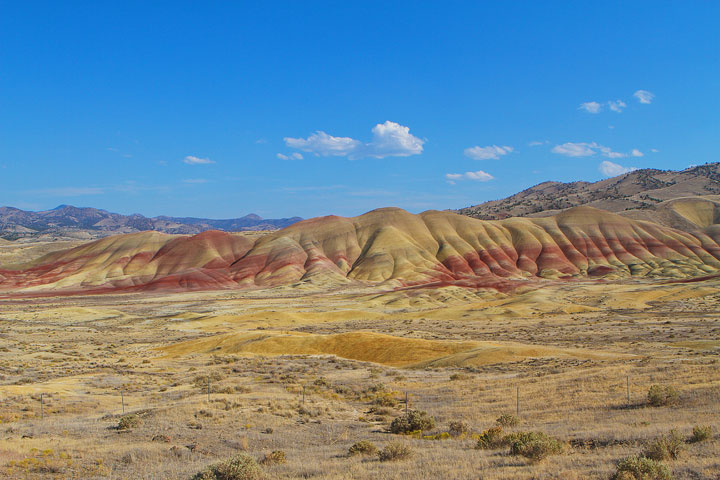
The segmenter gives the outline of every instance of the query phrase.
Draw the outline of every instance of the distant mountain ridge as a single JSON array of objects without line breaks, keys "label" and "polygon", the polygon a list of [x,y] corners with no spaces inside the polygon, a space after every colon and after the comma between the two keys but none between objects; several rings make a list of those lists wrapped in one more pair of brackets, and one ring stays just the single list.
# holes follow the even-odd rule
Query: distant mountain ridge
[{"label": "distant mountain ridge", "polygon": [[646,169],[637,170],[615,177],[592,183],[581,181],[566,183],[551,181],[544,182],[506,198],[487,202],[453,211],[470,217],[487,220],[494,220],[512,217],[548,217],[577,206],[588,206],[633,217],[638,217],[633,212],[652,210],[662,202],[676,198],[692,196],[720,195],[720,163],[708,163],[703,165],[691,167],[681,171]]},{"label": "distant mountain ridge", "polygon": [[61,205],[53,209],[39,212],[27,211],[12,207],[0,207],[0,238],[13,239],[43,235],[55,235],[62,236],[82,233],[89,238],[151,230],[171,234],[196,234],[207,230],[240,231],[274,230],[286,227],[303,219],[299,217],[276,219],[265,219],[253,213],[240,218],[230,219],[208,219],[202,218],[161,216],[149,218],[139,214],[125,215],[109,212],[105,210],[87,207],[77,207],[69,205]]}]

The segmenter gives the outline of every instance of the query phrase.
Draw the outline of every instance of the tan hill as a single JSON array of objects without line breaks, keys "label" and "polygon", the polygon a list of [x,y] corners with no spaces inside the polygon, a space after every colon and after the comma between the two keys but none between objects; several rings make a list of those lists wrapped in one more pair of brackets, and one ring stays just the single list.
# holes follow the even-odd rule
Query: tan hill
[{"label": "tan hill", "polygon": [[400,337],[372,332],[360,331],[329,335],[323,335],[294,332],[263,331],[262,333],[235,333],[201,338],[171,345],[158,349],[171,358],[193,354],[211,354],[218,355],[237,354],[275,356],[282,355],[329,355],[399,367],[456,366],[476,366],[504,362],[520,361],[530,358],[566,358],[597,359],[628,358],[632,355],[620,355],[590,350],[557,348],[506,342],[447,341]]},{"label": "tan hill", "polygon": [[709,222],[704,203],[698,203],[694,214],[692,205],[684,208],[686,218],[695,218],[698,223],[691,233],[640,220],[635,220],[590,207],[578,207],[548,218],[514,218],[497,221],[484,221],[448,212],[430,211],[415,215],[396,208],[379,209],[355,218],[330,216],[307,220],[255,239],[213,230],[189,238],[149,232],[109,237],[71,249],[50,254],[17,270],[0,270],[0,289],[14,293],[51,290],[56,293],[149,290],[185,290],[251,288],[309,283],[327,287],[348,284],[381,286],[388,288],[453,285],[477,288],[514,289],[538,279],[580,279],[588,277],[664,277],[681,279],[717,273],[720,269],[720,226]]},{"label": "tan hill", "polygon": [[511,217],[542,217],[556,214],[565,209],[585,205],[617,213],[629,211],[654,209],[661,202],[681,197],[711,195],[720,195],[720,163],[710,163],[678,171],[668,171],[652,169],[643,169],[593,183],[579,181],[570,183],[552,182],[545,182],[508,197],[457,210],[457,213],[481,219],[501,219]]}]

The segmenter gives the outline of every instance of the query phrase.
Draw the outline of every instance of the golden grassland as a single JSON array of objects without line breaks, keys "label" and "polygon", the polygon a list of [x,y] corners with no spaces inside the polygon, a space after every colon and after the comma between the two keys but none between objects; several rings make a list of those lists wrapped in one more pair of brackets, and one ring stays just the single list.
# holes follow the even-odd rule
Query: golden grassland
[{"label": "golden grassland", "polygon": [[[261,291],[107,295],[62,298],[0,299],[0,478],[188,479],[206,466],[244,451],[259,459],[274,450],[285,451],[286,463],[261,465],[268,478],[361,479],[609,479],[621,458],[642,452],[647,443],[673,429],[688,437],[695,425],[711,425],[715,432],[709,441],[688,444],[678,459],[665,462],[678,479],[717,479],[720,475],[720,423],[717,414],[720,403],[720,280],[680,284],[637,282],[551,282],[515,295],[451,288],[389,292],[284,288]],[[566,443],[565,452],[536,463],[508,453],[508,447],[478,451],[473,435],[494,426],[500,414],[516,414],[519,393],[519,424],[507,431],[540,430]],[[441,440],[387,433],[390,422],[403,413],[406,392],[410,409],[424,410],[435,418],[437,426],[424,436],[447,432],[451,422],[465,421],[470,430],[463,436]],[[347,456],[349,446],[366,439],[380,447],[397,440],[414,450],[410,459],[383,463],[374,456]],[[647,391],[652,384],[673,386],[679,393],[677,404],[652,408],[647,402]],[[116,428],[124,413],[137,415],[137,424],[127,429]]]}]

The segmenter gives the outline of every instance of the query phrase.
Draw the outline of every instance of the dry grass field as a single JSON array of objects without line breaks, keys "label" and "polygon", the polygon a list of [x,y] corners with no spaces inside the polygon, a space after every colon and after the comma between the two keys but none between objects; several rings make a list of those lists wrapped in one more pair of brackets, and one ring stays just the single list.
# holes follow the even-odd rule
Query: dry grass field
[{"label": "dry grass field", "polygon": [[[677,459],[664,461],[677,479],[720,479],[720,423],[717,414],[720,403],[720,281],[709,280],[695,283],[553,283],[515,295],[450,288],[387,292],[280,289],[243,292],[102,295],[58,298],[0,299],[0,476],[7,478],[64,478],[165,479],[190,478],[206,466],[245,452],[259,460],[274,451],[284,451],[285,462],[265,461],[260,467],[268,478],[377,479],[609,479],[621,458],[640,453],[655,439],[673,429],[688,438],[697,424],[714,428],[710,440],[686,444]],[[563,451],[538,462],[510,454],[507,446],[477,450],[475,440],[503,414],[516,415],[520,422],[505,432],[541,431],[563,442]],[[398,435],[387,432],[391,421],[404,413],[406,393],[410,410],[423,410],[435,419],[435,427],[420,434]],[[382,462],[374,455],[348,455],[349,446],[366,439],[381,448],[398,440],[412,449],[409,459]],[[648,405],[647,392],[652,384],[675,387],[679,397],[669,406]],[[451,422],[463,422],[468,430],[448,437]]]}]

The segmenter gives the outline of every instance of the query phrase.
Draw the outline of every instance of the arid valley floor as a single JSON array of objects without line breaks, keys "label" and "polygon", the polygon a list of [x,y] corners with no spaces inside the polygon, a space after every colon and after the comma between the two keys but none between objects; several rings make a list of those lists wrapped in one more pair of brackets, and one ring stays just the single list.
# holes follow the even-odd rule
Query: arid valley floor
[{"label": "arid valley floor", "polygon": [[[688,437],[696,424],[713,426],[715,434],[709,441],[688,444],[677,460],[666,462],[677,479],[716,479],[720,473],[718,409],[720,405],[720,279],[691,282],[600,280],[566,282],[551,279],[513,295],[454,287],[380,292],[347,287],[334,290],[288,288],[171,294],[143,293],[57,297],[6,297],[0,300],[0,475],[4,478],[160,479],[189,478],[208,465],[245,451],[260,460],[273,451],[285,452],[286,463],[265,462],[261,469],[271,478],[376,479],[608,479],[614,473],[616,463],[672,429]],[[475,449],[477,436],[504,414],[517,415],[520,423],[507,431],[542,431],[566,443],[564,452],[536,463],[508,453],[508,448]],[[424,437],[448,431],[451,422],[466,422],[469,432],[440,440],[388,433],[389,422],[403,413],[406,393],[410,409],[425,410],[437,423]],[[383,463],[374,456],[348,456],[349,446],[364,439],[380,447],[397,440],[414,450],[410,459]],[[652,384],[674,387],[680,395],[675,405],[652,407],[646,398]],[[135,420],[130,428],[118,429],[123,410]]]}]

